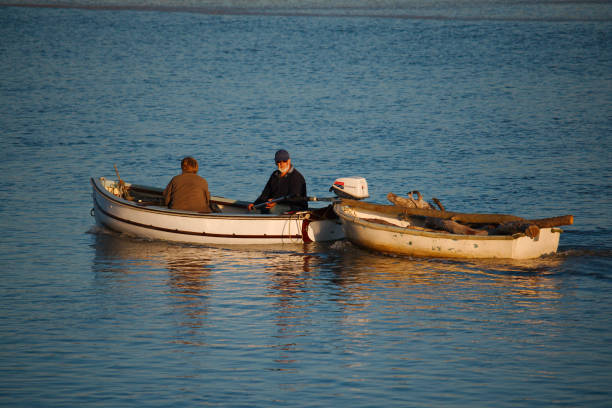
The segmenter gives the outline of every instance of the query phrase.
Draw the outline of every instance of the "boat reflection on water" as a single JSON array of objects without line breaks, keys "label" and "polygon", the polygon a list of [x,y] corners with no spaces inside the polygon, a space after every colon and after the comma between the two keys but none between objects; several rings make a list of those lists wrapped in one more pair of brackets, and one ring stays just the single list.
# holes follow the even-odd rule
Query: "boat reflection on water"
[{"label": "boat reflection on water", "polygon": [[152,241],[135,238],[102,229],[93,230],[95,237],[95,257],[92,268],[97,280],[107,289],[131,294],[148,289],[150,293],[158,292],[169,297],[174,308],[183,310],[188,319],[181,325],[203,327],[202,317],[206,316],[211,296],[215,297],[216,302],[226,302],[229,297],[233,307],[250,307],[248,297],[264,298],[280,296],[296,296],[300,291],[300,287],[305,280],[304,275],[318,268],[320,257],[316,254],[320,244],[296,244],[268,246],[259,245],[215,247],[157,241]]},{"label": "boat reflection on water", "polygon": [[[183,246],[159,241],[149,241],[136,239],[111,232],[99,230],[95,236],[95,257],[92,268],[97,281],[112,294],[130,298],[132,302],[142,301],[143,306],[134,306],[144,308],[147,303],[153,308],[171,306],[174,311],[180,312],[173,315],[184,316],[178,324],[187,328],[193,335],[196,330],[204,326],[208,310],[209,282],[211,271],[209,265],[214,253],[198,247]],[[165,295],[162,303],[159,295]]]},{"label": "boat reflection on water", "polygon": [[495,289],[535,296],[558,297],[555,280],[550,277],[556,274],[563,265],[566,258],[561,254],[526,260],[497,259],[475,260],[432,259],[381,254],[358,248],[343,240],[338,246],[344,254],[339,257],[339,263],[335,268],[338,283],[353,288],[377,286],[408,289],[421,286],[440,287],[441,291],[450,286],[464,289],[471,288],[479,292]]},{"label": "boat reflection on water", "polygon": [[563,265],[564,257],[558,256],[522,261],[466,261],[415,259],[378,254],[357,248],[345,240],[326,245],[317,243],[268,247],[206,247],[135,239],[105,232],[96,234],[93,270],[97,281],[112,295],[130,298],[134,307],[158,307],[156,319],[167,319],[169,312],[178,328],[173,343],[205,346],[213,342],[250,342],[249,330],[255,331],[257,341],[262,342],[261,333],[267,333],[264,346],[249,343],[247,348],[274,350],[276,355],[270,357],[277,370],[293,370],[296,357],[295,350],[302,348],[304,335],[328,340],[362,342],[378,330],[403,330],[407,335],[430,325],[454,327],[468,319],[484,319],[496,313],[519,320],[551,308],[560,296],[555,275]]},{"label": "boat reflection on water", "polygon": [[460,260],[413,258],[402,256],[385,255],[357,248],[345,240],[330,244],[315,243],[277,246],[251,246],[207,247],[136,239],[109,232],[100,232],[96,234],[94,272],[111,271],[126,275],[117,277],[118,283],[137,272],[146,272],[148,276],[168,272],[170,290],[182,295],[199,296],[206,292],[211,275],[220,275],[239,267],[241,273],[250,274],[264,271],[268,284],[268,295],[276,297],[279,302],[285,302],[315,289],[313,282],[323,282],[328,295],[336,301],[347,299],[353,304],[361,298],[361,292],[369,293],[373,286],[409,287],[416,285],[442,286],[450,283],[464,287],[476,286],[482,289],[488,285],[522,291],[526,294],[536,294],[546,290],[546,296],[551,296],[554,291],[554,280],[549,277],[557,272],[566,259],[562,254],[530,260]]}]

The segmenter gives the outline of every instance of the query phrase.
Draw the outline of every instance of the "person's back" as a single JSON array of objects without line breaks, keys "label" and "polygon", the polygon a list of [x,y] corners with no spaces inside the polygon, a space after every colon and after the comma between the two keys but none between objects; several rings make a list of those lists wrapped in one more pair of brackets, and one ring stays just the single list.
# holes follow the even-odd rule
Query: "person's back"
[{"label": "person's back", "polygon": [[197,161],[192,158],[188,157],[182,160],[181,165],[183,171],[182,174],[173,177],[164,191],[165,202],[168,208],[175,209],[193,211],[206,213],[211,212],[210,197],[207,181],[203,178],[196,174],[198,169]]}]

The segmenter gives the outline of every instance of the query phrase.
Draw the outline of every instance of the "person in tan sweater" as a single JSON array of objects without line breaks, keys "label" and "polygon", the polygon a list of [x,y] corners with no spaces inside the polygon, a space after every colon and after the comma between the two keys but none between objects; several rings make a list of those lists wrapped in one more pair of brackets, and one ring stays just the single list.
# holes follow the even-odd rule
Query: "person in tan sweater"
[{"label": "person in tan sweater", "polygon": [[165,189],[163,193],[165,200],[165,204],[171,209],[194,211],[204,213],[208,213],[212,212],[207,180],[197,175],[198,167],[198,163],[193,157],[185,157],[181,162],[182,174],[173,177]]}]

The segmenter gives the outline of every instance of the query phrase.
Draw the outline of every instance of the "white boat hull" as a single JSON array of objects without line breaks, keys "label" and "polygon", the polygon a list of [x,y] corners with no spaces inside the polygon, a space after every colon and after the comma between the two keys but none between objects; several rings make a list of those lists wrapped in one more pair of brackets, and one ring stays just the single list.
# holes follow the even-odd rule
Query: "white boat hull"
[{"label": "white boat hull", "polygon": [[345,237],[355,245],[377,251],[419,257],[456,258],[474,259],[479,258],[496,258],[527,259],[539,257],[543,255],[555,253],[558,247],[561,230],[557,228],[541,228],[538,238],[531,238],[523,234],[516,234],[512,236],[485,236],[463,235],[432,231],[411,227],[409,223],[390,216],[349,206],[339,202],[333,208],[342,221]]},{"label": "white boat hull", "polygon": [[275,215],[251,213],[242,205],[234,205],[235,201],[213,197],[227,204],[221,205],[223,212],[202,214],[196,212],[172,210],[162,206],[145,205],[116,196],[117,190],[115,181],[100,178],[92,180],[94,212],[97,224],[115,231],[152,240],[162,240],[200,244],[288,244],[331,241],[344,238],[343,229],[338,219],[319,219],[314,211],[304,211],[289,215]]}]

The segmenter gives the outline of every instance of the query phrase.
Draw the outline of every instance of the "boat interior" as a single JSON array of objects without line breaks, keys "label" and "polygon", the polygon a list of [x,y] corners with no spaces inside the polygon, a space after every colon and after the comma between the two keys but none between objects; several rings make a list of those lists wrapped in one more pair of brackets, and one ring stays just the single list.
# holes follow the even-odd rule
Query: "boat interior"
[{"label": "boat interior", "polygon": [[[167,208],[164,202],[163,189],[155,187],[133,184],[120,181],[110,180],[100,177],[100,181],[106,190],[115,196],[135,203],[140,206],[146,206]],[[211,202],[213,206],[214,212],[225,213],[249,213],[248,208],[249,202],[224,198],[225,197],[211,196]],[[257,210],[250,212],[255,214],[260,213],[260,211]]]}]

